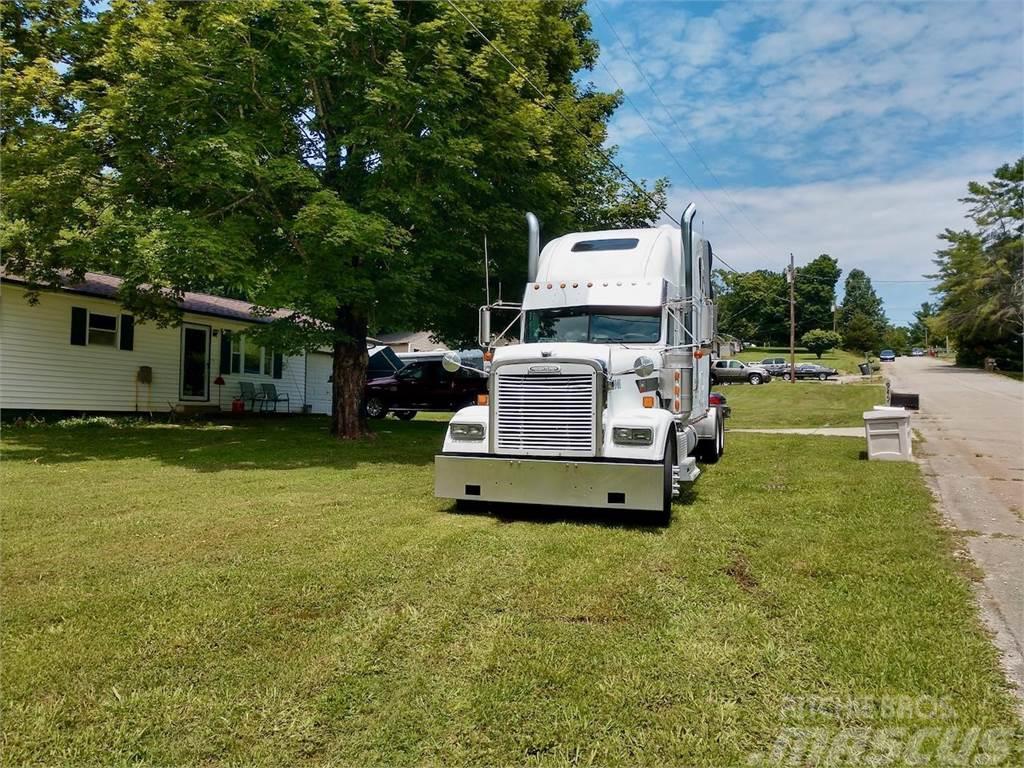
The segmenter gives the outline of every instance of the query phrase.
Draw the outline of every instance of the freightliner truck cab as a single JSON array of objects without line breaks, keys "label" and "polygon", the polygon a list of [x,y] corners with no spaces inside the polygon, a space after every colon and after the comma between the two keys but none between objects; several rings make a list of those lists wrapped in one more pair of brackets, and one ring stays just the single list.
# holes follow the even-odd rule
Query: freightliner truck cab
[{"label": "freightliner truck cab", "polygon": [[[696,207],[692,203],[682,215],[681,226],[575,233],[554,239],[541,250],[537,218],[527,215],[530,232],[528,278],[518,316],[520,343],[490,347],[490,306],[481,307],[481,343],[492,352],[486,403],[463,408],[450,420],[441,453],[435,457],[435,494],[458,501],[623,509],[650,514],[667,524],[680,483],[694,481],[700,473],[696,460],[716,462],[724,450],[724,424],[719,409],[709,406],[710,351],[715,332],[715,310],[711,284],[712,252],[710,244],[692,228]],[[457,353],[449,353],[444,362],[450,371],[462,364]]]}]

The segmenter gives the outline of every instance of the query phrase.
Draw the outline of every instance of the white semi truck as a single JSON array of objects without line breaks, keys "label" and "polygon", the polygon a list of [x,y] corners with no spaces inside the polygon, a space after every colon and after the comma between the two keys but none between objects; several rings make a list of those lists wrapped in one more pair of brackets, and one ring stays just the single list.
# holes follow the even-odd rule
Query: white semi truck
[{"label": "white semi truck", "polygon": [[[540,250],[540,223],[528,213],[529,239],[528,278],[518,316],[520,343],[491,347],[490,318],[492,308],[509,309],[508,302],[480,308],[481,343],[492,351],[487,398],[456,413],[449,423],[441,453],[435,457],[435,495],[463,502],[511,503],[636,510],[667,521],[680,483],[695,481],[700,472],[696,461],[716,462],[724,450],[724,424],[720,408],[709,406],[710,354],[716,319],[711,283],[712,251],[710,243],[694,230],[695,205],[687,206],[679,230],[671,226],[568,234],[553,240]],[[463,364],[457,353],[448,353],[443,364],[452,372]]]}]

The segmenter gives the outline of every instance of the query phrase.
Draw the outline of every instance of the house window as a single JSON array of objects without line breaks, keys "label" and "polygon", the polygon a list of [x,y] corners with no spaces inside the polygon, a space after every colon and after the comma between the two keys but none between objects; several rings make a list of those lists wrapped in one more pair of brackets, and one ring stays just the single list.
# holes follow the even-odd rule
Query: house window
[{"label": "house window", "polygon": [[251,343],[243,343],[243,363],[244,373],[249,374],[261,374],[262,370],[262,355],[263,349]]},{"label": "house window", "polygon": [[242,347],[242,337],[236,334],[231,334],[230,359],[230,373],[241,373]]},{"label": "house window", "polygon": [[116,316],[98,314],[89,312],[89,321],[88,344],[114,347],[116,343],[117,331],[117,320]]},{"label": "house window", "polygon": [[95,345],[121,349],[127,351],[132,351],[134,347],[134,333],[135,327],[134,316],[127,314],[120,315],[120,321],[116,315],[109,315],[91,312],[87,308],[71,306],[70,344],[77,346]]},{"label": "house window", "polygon": [[[229,371],[234,374],[262,375],[275,378],[282,379],[283,361],[283,354],[257,345],[251,340],[247,340],[243,335],[232,333],[230,337],[230,366],[221,368],[225,372]],[[223,346],[222,350],[227,350],[227,346]]]}]

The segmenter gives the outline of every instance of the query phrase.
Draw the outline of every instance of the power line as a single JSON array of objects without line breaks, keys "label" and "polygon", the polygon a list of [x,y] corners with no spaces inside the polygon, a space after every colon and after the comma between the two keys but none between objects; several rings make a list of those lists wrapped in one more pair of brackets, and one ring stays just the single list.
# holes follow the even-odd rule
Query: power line
[{"label": "power line", "polygon": [[667,204],[660,205],[646,189],[631,178],[621,166],[612,159],[610,155],[590,140],[559,108],[553,100],[549,102],[545,93],[537,86],[533,82],[526,73],[506,56],[504,52],[482,32],[479,28],[459,7],[453,0],[446,1],[493,50],[527,83],[533,88],[542,99],[542,106],[550,106],[586,143],[590,148],[599,153],[608,165],[614,169],[625,179],[663,214],[675,224],[681,226],[680,222],[667,212]]},{"label": "power line", "polygon": [[745,212],[726,190],[724,185],[710,167],[699,151],[679,125],[673,114],[663,102],[644,72],[634,58],[615,28],[602,9],[600,1],[594,4],[609,29],[653,96],[670,120],[673,126],[693,152],[707,172],[714,180],[725,196],[758,234],[767,241],[771,241],[749,217]]},{"label": "power line", "polygon": [[751,248],[760,253],[759,249],[731,222],[708,195],[700,186],[678,158],[657,133],[644,114],[637,106],[618,80],[603,61],[599,58],[599,63],[616,86],[622,93],[627,102],[639,116],[646,126],[648,131],[682,171],[691,184],[705,199],[713,209],[729,227],[733,229]]}]

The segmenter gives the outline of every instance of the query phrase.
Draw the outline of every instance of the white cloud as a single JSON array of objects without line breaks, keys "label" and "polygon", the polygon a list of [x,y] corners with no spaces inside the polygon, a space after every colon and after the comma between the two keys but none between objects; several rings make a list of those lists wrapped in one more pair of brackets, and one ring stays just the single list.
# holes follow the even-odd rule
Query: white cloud
[{"label": "white cloud", "polygon": [[[710,152],[741,139],[752,158],[798,160],[778,170],[796,179],[821,178],[820,142],[829,141],[844,169],[882,173],[887,168],[904,166],[932,140],[940,140],[956,128],[966,138],[980,127],[1008,121],[1020,126],[1024,64],[1021,54],[1024,14],[1019,3],[995,1],[975,4],[934,2],[909,5],[787,2],[727,4],[710,15],[700,15],[685,4],[636,4],[620,8],[612,23],[688,138]],[[595,25],[604,42],[602,56],[646,115],[671,124],[599,14]]]},{"label": "white cloud", "polygon": [[[866,178],[762,188],[737,188],[708,194],[728,222],[699,194],[674,190],[670,210],[676,216],[690,200],[696,202],[709,240],[730,265],[742,271],[761,268],[782,269],[791,250],[800,265],[825,252],[838,259],[845,274],[852,268],[862,268],[875,280],[911,280],[933,271],[932,257],[940,244],[936,236],[946,228],[966,228],[965,207],[957,200],[965,194],[967,181],[988,179],[1005,158],[981,154],[966,159],[956,173],[936,167],[921,176],[901,181]],[[731,227],[741,230],[744,238]]]}]

